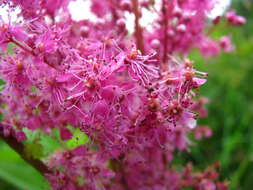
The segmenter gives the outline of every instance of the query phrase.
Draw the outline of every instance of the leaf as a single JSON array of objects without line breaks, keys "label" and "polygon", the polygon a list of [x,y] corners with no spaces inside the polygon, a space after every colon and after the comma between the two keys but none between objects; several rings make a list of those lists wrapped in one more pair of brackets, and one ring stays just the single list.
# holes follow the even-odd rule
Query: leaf
[{"label": "leaf", "polygon": [[25,163],[10,163],[6,162],[6,163],[1,162],[0,165],[0,177],[5,180],[19,188],[23,190],[47,190],[47,184],[43,177],[27,164]]},{"label": "leaf", "polygon": [[30,156],[36,159],[38,159],[42,158],[44,154],[43,153],[43,146],[40,144],[36,142],[34,142],[32,143],[26,144],[25,147],[25,154],[26,152],[27,156]]},{"label": "leaf", "polygon": [[80,129],[73,129],[73,137],[69,140],[65,141],[64,144],[68,147],[66,148],[72,149],[79,146],[87,143],[89,139],[88,139],[87,135],[85,135],[82,131],[81,133]]},{"label": "leaf", "polygon": [[23,160],[20,157],[17,153],[5,144],[1,142],[0,143],[1,152],[0,161],[0,178],[12,184],[18,188],[18,190],[47,190],[49,189],[48,185],[46,181],[40,173],[38,172],[31,166]]}]

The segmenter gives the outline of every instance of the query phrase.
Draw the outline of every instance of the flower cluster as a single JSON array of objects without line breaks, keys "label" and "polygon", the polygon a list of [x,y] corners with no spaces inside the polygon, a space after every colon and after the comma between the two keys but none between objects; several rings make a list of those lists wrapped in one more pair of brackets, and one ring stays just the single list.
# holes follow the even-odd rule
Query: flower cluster
[{"label": "flower cluster", "polygon": [[[55,152],[47,158],[46,164],[51,172],[45,174],[52,186],[52,190],[79,190],[83,189],[92,190],[108,189],[127,190],[172,190],[181,189],[188,186],[197,189],[213,189],[226,190],[226,182],[217,182],[218,174],[213,166],[202,173],[194,173],[189,165],[180,172],[171,166],[174,150],[187,150],[191,143],[187,135],[194,130],[197,140],[203,136],[211,137],[211,131],[206,127],[197,127],[196,117],[204,117],[208,114],[203,105],[208,101],[204,98],[198,98],[197,89],[206,82],[207,74],[196,70],[193,62],[185,57],[191,47],[199,47],[203,53],[214,51],[209,46],[213,43],[228,52],[233,48],[228,37],[223,37],[219,42],[215,42],[208,38],[204,32],[206,25],[207,12],[214,6],[215,0],[162,0],[158,10],[155,1],[145,0],[139,2],[135,0],[117,0],[91,1],[91,10],[98,20],[94,21],[88,20],[76,21],[72,19],[67,7],[69,0],[59,1],[44,0],[28,1],[11,0],[13,1],[0,1],[12,8],[19,7],[23,21],[14,25],[3,22],[0,26],[0,47],[4,51],[9,43],[14,46],[12,54],[7,52],[0,57],[0,71],[1,77],[5,82],[4,88],[1,92],[1,111],[4,116],[3,123],[5,136],[12,134],[20,141],[26,138],[24,128],[34,130],[39,129],[49,136],[55,127],[59,129],[61,140],[64,141],[72,138],[72,134],[67,125],[76,128],[89,137],[89,143],[79,146],[74,149]],[[141,9],[146,9],[158,15],[158,19],[153,23],[152,31],[144,30],[139,23]],[[135,32],[130,36],[126,28],[126,11],[135,15]],[[245,22],[242,18],[231,13],[225,17],[232,23]],[[173,56],[173,52],[180,52],[182,56]]]}]

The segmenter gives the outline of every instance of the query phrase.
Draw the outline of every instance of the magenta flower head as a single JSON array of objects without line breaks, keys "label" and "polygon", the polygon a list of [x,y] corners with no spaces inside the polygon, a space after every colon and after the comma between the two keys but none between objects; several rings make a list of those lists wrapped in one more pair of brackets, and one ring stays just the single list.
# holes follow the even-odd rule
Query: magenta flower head
[{"label": "magenta flower head", "polygon": [[230,23],[234,25],[238,26],[242,25],[246,23],[246,19],[242,16],[240,16],[236,15],[236,12],[232,10],[232,11],[227,12],[225,16],[225,17],[228,21]]},{"label": "magenta flower head", "polygon": [[[0,94],[0,110],[4,117],[0,126],[1,136],[7,140],[12,139],[16,147],[25,147],[20,143],[30,137],[25,132],[30,131],[35,134],[37,130],[47,136],[56,138],[63,147],[43,157],[43,161],[36,159],[26,159],[50,181],[51,190],[177,190],[185,188],[222,190],[227,188],[227,183],[218,181],[217,167],[211,166],[201,172],[195,172],[192,165],[173,167],[174,152],[188,150],[193,144],[188,136],[192,131],[196,139],[212,136],[212,130],[205,126],[198,125],[197,118],[207,116],[205,105],[209,100],[198,96],[198,89],[207,82],[208,74],[197,70],[194,61],[186,58],[192,48],[197,48],[205,56],[215,56],[223,49],[226,53],[234,49],[229,36],[222,37],[219,41],[212,39],[206,33],[219,23],[220,17],[207,24],[209,14],[217,0],[163,0],[159,1],[145,0],[92,0],[82,3],[89,8],[88,18],[79,21],[73,20],[69,5],[77,1],[65,0],[12,0],[8,1],[0,0],[1,4],[12,11],[16,8],[20,10],[19,16],[22,21],[15,23],[2,21],[0,25],[0,47],[2,51],[0,59],[0,78],[6,82]],[[247,20],[229,11],[225,16],[228,22],[234,25],[242,25]],[[152,18],[147,26],[142,22],[146,12],[152,13]],[[10,42],[13,47],[11,52],[5,51]],[[132,29],[128,26],[132,18]],[[74,142],[78,142],[70,147],[66,146]]]}]

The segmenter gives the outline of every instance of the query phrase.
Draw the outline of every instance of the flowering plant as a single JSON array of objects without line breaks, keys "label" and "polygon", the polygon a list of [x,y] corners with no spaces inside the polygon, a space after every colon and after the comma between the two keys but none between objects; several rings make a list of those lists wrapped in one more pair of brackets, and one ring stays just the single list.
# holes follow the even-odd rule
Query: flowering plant
[{"label": "flowering plant", "polygon": [[[178,150],[187,150],[191,143],[187,136],[191,131],[195,132],[195,138],[199,140],[202,136],[211,137],[211,130],[205,126],[197,126],[196,117],[205,117],[207,112],[204,106],[208,99],[199,96],[196,90],[206,82],[207,74],[196,70],[193,62],[186,57],[192,48],[198,48],[204,56],[217,55],[221,50],[228,51],[234,50],[227,35],[219,40],[214,40],[207,36],[221,18],[217,17],[210,21],[208,14],[215,6],[216,0],[163,0],[159,1],[147,0],[90,0],[90,9],[96,20],[89,19],[78,21],[73,20],[68,8],[71,0],[13,0],[9,1],[1,0],[2,5],[9,8],[9,15],[16,8],[20,9],[19,17],[22,18],[20,22],[2,21],[0,27],[0,47],[3,52],[0,59],[0,74],[5,83],[0,100],[3,117],[0,127],[1,137],[27,161],[47,178],[53,190],[111,190],[175,190],[190,187],[199,190],[215,189],[222,190],[227,189],[227,182],[218,181],[217,163],[202,172],[196,172],[190,164],[179,169],[173,166],[173,153]],[[22,142],[27,139],[26,131],[42,131],[44,135],[50,136],[56,128],[59,132],[60,140],[64,142],[74,138],[74,130],[78,130],[88,141],[71,148],[64,147],[59,151],[54,151],[42,159],[24,153],[25,148]],[[242,25],[246,20],[232,11],[226,14],[225,18],[231,25]],[[143,10],[151,12],[155,18],[146,30],[141,24]],[[129,32],[126,27],[127,14],[134,15],[135,32]],[[9,44],[14,45],[12,54],[5,51]]]}]

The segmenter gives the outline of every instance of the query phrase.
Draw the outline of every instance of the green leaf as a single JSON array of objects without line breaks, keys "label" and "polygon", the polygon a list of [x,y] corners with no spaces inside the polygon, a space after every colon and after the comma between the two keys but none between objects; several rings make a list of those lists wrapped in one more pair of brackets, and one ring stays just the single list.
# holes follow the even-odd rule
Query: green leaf
[{"label": "green leaf", "polygon": [[18,188],[24,190],[45,190],[49,189],[46,182],[41,175],[27,164],[25,163],[10,163],[6,162],[6,163],[1,162],[0,165],[0,177],[5,180],[14,185]]},{"label": "green leaf", "polygon": [[79,146],[87,143],[89,139],[88,139],[87,135],[86,135],[77,128],[78,129],[72,129],[73,137],[69,140],[65,141],[64,144],[65,144],[67,148],[72,149]]},{"label": "green leaf", "polygon": [[16,186],[18,190],[47,190],[49,189],[48,185],[46,181],[40,173],[38,172],[31,166],[22,159],[21,159],[19,155],[7,145],[0,141],[1,156],[0,157],[0,178],[5,181]]},{"label": "green leaf", "polygon": [[26,144],[25,147],[25,152],[29,158],[29,156],[30,156],[36,159],[38,159],[42,158],[44,154],[43,153],[43,146],[40,144],[36,142],[34,142],[32,143]]}]

